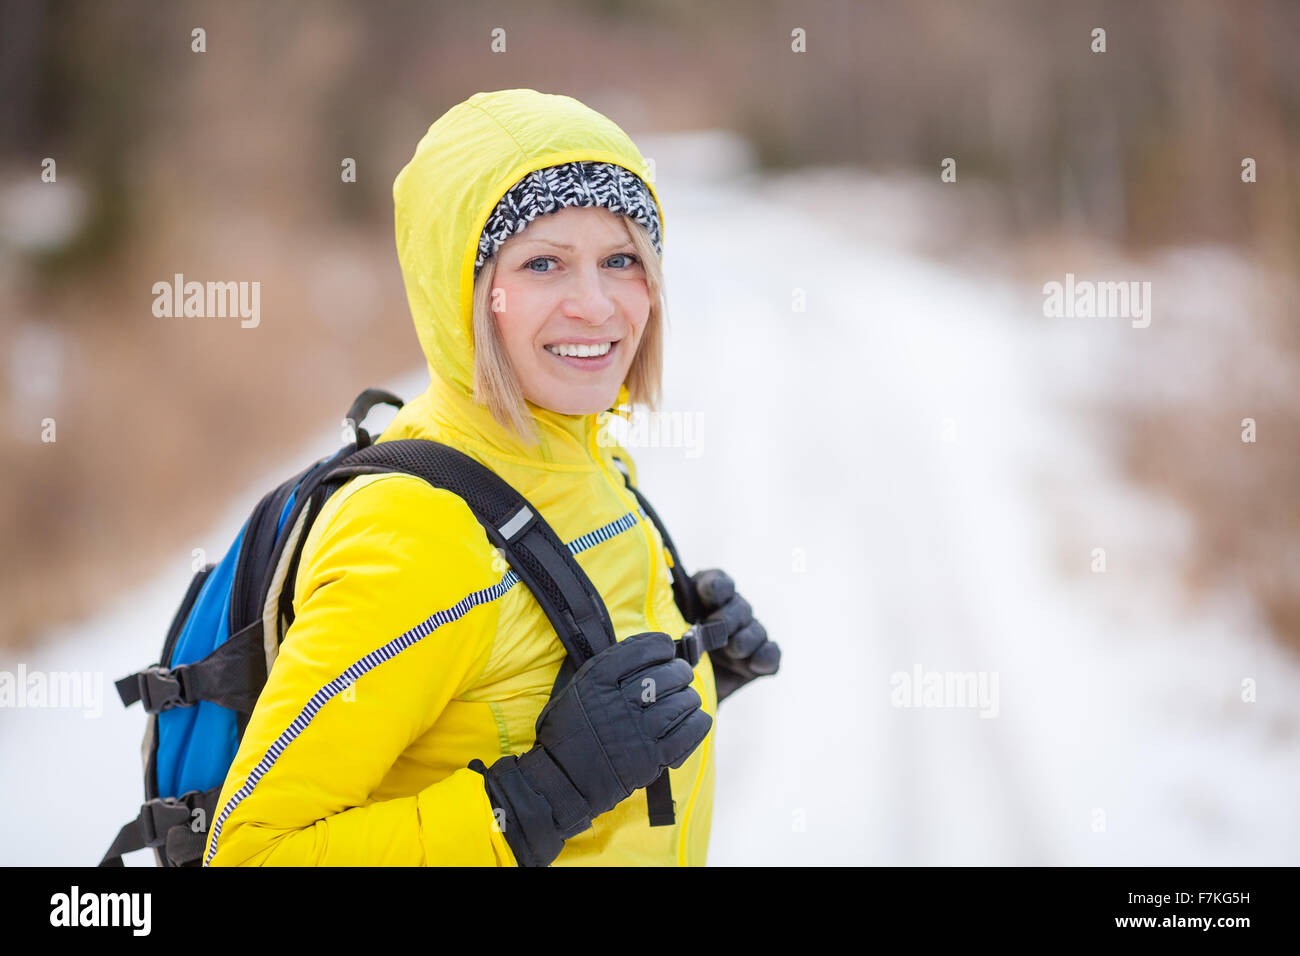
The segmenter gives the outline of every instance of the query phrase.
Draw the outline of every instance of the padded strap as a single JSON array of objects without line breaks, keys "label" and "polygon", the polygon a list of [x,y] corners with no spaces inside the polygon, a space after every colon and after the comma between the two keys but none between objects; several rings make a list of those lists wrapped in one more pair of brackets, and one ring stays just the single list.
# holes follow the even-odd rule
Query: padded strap
[{"label": "padded strap", "polygon": [[600,650],[615,643],[614,631],[602,599],[567,547],[527,500],[492,470],[450,446],[424,439],[401,439],[376,443],[349,455],[322,476],[321,483],[343,481],[358,474],[405,472],[422,478],[435,487],[451,491],[466,502],[485,529],[490,540],[503,551],[514,573],[524,582],[543,609],[569,655],[580,665]]},{"label": "padded strap", "polygon": [[[423,478],[433,486],[451,491],[466,501],[495,545],[503,550],[512,569],[527,586],[542,607],[569,655],[557,676],[555,689],[561,688],[579,666],[598,651],[616,642],[605,604],[566,546],[523,496],[492,471],[465,454],[439,443],[420,439],[401,439],[370,445],[351,454],[321,477],[321,483],[342,481],[359,474],[401,471]],[[673,825],[676,817],[667,770],[647,788],[647,807],[651,826]],[[693,594],[665,528],[642,495],[628,482],[639,503],[659,529],[673,559],[673,595],[685,613]],[[699,658],[693,644],[679,645],[679,656],[686,656],[694,666]],[[575,806],[572,814],[559,811],[576,825],[580,815]]]}]

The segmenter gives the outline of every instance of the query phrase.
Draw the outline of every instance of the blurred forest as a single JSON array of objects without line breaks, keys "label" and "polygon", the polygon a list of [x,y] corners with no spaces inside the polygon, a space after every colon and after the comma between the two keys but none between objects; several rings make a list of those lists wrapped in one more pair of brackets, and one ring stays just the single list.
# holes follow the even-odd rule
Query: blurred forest
[{"label": "blurred forest", "polygon": [[[1300,3],[1167,0],[1138,3],[923,0],[764,2],[343,3],[339,2],[104,3],[3,1],[0,8],[0,402],[7,428],[0,449],[3,600],[0,643],[30,643],[51,621],[75,619],[147,576],[163,559],[190,560],[177,541],[195,537],[248,481],[290,456],[302,437],[338,422],[356,391],[424,364],[408,316],[391,236],[391,182],[430,122],[475,91],[523,86],[572,95],[609,115],[632,134],[726,127],[750,139],[767,171],[826,165],[918,173],[939,187],[939,161],[948,156],[993,199],[974,221],[951,208],[946,252],[974,249],[1014,270],[1046,244],[1093,242],[1136,256],[1169,245],[1225,244],[1287,277],[1300,259],[1300,66]],[[1208,561],[1251,567],[1275,626],[1300,646],[1300,568],[1295,558],[1300,413],[1291,390],[1275,403],[1274,439],[1249,473],[1224,472],[1199,452],[1203,419],[1169,408],[1124,413],[1124,455],[1135,477],[1188,506],[1198,517]],[[151,285],[174,275],[262,282],[262,323],[255,332],[228,321],[175,323],[153,317]],[[1293,300],[1270,301],[1273,343],[1293,374],[1300,364]],[[1243,156],[1256,159],[1260,179],[1244,193],[1239,170]],[[1107,31],[1107,53],[1091,53],[1088,35],[1098,25]],[[806,30],[807,53],[791,55],[792,29]],[[57,160],[57,186],[40,180],[45,157]],[[356,159],[357,182],[340,182],[342,158]],[[57,420],[57,442],[40,441],[44,418]],[[506,52],[491,52],[492,29],[506,30]],[[193,28],[206,30],[206,52],[191,51]]]}]

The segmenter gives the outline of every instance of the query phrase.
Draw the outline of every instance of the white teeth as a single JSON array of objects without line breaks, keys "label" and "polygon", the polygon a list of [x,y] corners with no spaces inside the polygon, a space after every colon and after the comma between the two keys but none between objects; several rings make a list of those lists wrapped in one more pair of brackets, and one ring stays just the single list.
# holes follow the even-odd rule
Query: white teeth
[{"label": "white teeth", "polygon": [[608,342],[590,345],[582,344],[562,344],[546,345],[545,348],[555,354],[564,356],[583,357],[598,357],[608,353],[613,343]]}]

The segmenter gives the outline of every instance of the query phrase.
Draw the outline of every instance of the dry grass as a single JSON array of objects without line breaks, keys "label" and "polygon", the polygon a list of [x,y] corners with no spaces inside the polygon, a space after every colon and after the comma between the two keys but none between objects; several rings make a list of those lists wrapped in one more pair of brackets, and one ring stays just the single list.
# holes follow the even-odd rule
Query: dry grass
[{"label": "dry grass", "polygon": [[[282,235],[287,253],[253,271],[190,260],[184,267],[194,278],[263,278],[262,318],[258,328],[240,328],[238,319],[158,319],[151,314],[150,284],[169,273],[140,263],[129,277],[78,285],[46,306],[68,316],[97,312],[97,321],[71,333],[57,400],[28,421],[15,421],[16,409],[0,404],[0,414],[29,437],[0,444],[0,468],[6,476],[6,494],[0,498],[0,522],[7,545],[0,555],[0,575],[6,583],[5,613],[0,619],[0,643],[23,646],[53,623],[73,621],[146,578],[167,558],[189,563],[190,547],[249,482],[280,462],[307,437],[336,426],[356,392],[423,365],[386,230],[362,235],[317,229],[305,235]],[[361,291],[323,279],[346,263]],[[56,419],[56,442],[33,441],[46,414]]]}]

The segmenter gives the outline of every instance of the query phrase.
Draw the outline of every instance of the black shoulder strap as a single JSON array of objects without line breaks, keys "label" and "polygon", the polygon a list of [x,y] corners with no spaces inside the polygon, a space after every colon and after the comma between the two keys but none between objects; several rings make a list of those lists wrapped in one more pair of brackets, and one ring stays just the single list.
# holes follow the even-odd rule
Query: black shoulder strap
[{"label": "black shoulder strap", "polygon": [[510,566],[537,599],[571,658],[579,665],[599,651],[615,643],[615,633],[602,599],[567,547],[527,500],[492,470],[449,446],[426,439],[400,439],[372,444],[349,455],[323,476],[321,484],[340,483],[360,474],[402,472],[418,476],[436,487],[451,491],[466,502],[485,529],[491,542],[502,550]]},{"label": "black shoulder strap", "polygon": [[[429,440],[401,439],[373,444],[349,456],[326,476],[327,483],[370,472],[402,471],[419,476],[436,487],[452,491],[467,502],[493,542],[504,551],[510,565],[542,607],[569,655],[560,667],[552,694],[563,686],[581,664],[597,652],[617,642],[604,601],[568,549],[527,500],[494,472],[457,450]],[[676,814],[667,770],[645,789],[650,826],[673,826]],[[654,514],[638,493],[637,497],[648,514]]]}]

